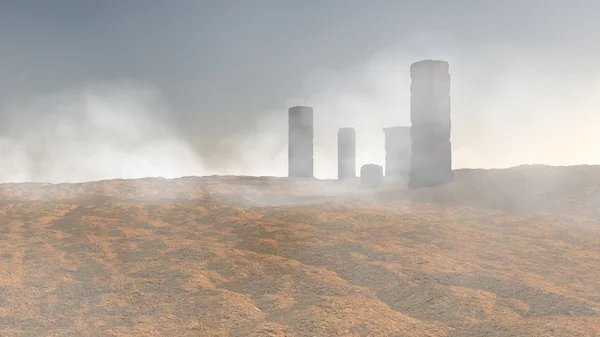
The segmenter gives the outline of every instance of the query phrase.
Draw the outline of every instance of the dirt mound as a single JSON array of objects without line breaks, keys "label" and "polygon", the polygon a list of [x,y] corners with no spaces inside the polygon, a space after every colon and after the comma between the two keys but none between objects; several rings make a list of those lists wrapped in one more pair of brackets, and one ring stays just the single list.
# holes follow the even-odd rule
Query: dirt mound
[{"label": "dirt mound", "polygon": [[446,336],[600,336],[600,223],[598,219],[600,170],[596,167],[520,167],[506,170],[457,170],[454,183],[434,189],[410,190],[391,186],[377,192],[360,190],[357,181],[343,186],[333,181],[291,180],[281,178],[223,177],[123,180],[75,184],[0,184],[0,314],[0,336]]}]

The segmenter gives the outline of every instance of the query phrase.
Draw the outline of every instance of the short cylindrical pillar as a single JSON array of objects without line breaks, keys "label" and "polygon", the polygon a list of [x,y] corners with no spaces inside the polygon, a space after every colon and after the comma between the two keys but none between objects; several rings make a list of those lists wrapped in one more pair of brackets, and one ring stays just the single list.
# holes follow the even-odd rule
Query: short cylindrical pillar
[{"label": "short cylindrical pillar", "polygon": [[340,128],[338,132],[338,179],[343,179],[356,178],[356,140],[355,129],[350,127],[345,128]]},{"label": "short cylindrical pillar", "polygon": [[310,178],[314,177],[313,140],[313,110],[311,107],[299,106],[288,109],[289,121],[288,154],[288,173],[289,177],[293,177]]},{"label": "short cylindrical pillar", "polygon": [[383,183],[383,167],[379,165],[371,164],[366,164],[361,167],[360,176],[360,187],[368,189],[374,189],[382,187]]}]

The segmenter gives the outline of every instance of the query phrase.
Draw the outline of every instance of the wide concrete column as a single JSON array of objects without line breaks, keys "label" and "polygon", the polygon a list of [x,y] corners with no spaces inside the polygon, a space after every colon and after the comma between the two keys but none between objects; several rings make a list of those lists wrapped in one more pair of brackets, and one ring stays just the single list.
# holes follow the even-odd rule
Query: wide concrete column
[{"label": "wide concrete column", "polygon": [[450,84],[449,65],[446,61],[432,60],[425,60],[411,64],[410,68],[411,84],[411,166],[409,188],[433,187],[447,183],[453,180],[451,153],[451,143]]},{"label": "wide concrete column", "polygon": [[340,128],[338,132],[338,179],[356,178],[356,136],[355,129],[350,127],[345,128]]},{"label": "wide concrete column", "polygon": [[386,153],[385,158],[385,176],[390,177],[396,180],[407,180],[410,171],[411,141],[411,131],[410,127],[401,126],[384,128],[383,130],[385,134],[385,149]]},{"label": "wide concrete column", "polygon": [[313,109],[310,107],[300,106],[292,107],[288,110],[289,120],[288,155],[288,173],[289,177],[295,177],[310,178],[314,177],[313,140]]}]

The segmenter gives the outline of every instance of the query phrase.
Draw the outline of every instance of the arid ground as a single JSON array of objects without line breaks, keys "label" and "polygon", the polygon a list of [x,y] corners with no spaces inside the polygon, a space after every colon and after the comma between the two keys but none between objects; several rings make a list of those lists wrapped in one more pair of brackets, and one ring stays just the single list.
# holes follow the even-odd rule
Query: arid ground
[{"label": "arid ground", "polygon": [[502,170],[457,170],[452,184],[432,189],[410,190],[389,184],[379,191],[357,190],[358,183],[245,177],[189,177],[171,180],[154,178],[95,182],[82,184],[0,184],[0,336],[449,336],[456,337],[479,336],[600,336],[600,166],[553,167],[526,166]]}]

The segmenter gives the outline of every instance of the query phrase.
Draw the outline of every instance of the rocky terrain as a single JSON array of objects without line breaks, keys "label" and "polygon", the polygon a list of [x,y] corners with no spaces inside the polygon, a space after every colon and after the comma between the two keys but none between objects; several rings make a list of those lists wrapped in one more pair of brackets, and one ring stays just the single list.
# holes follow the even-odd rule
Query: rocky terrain
[{"label": "rocky terrain", "polygon": [[105,181],[80,184],[0,184],[0,336],[442,336],[460,337],[473,336],[600,336],[600,166],[553,167],[526,166],[500,170],[456,170],[454,183],[432,189],[410,190],[389,185],[378,191],[357,189],[358,183],[262,177],[188,177],[170,180],[157,178]]}]

